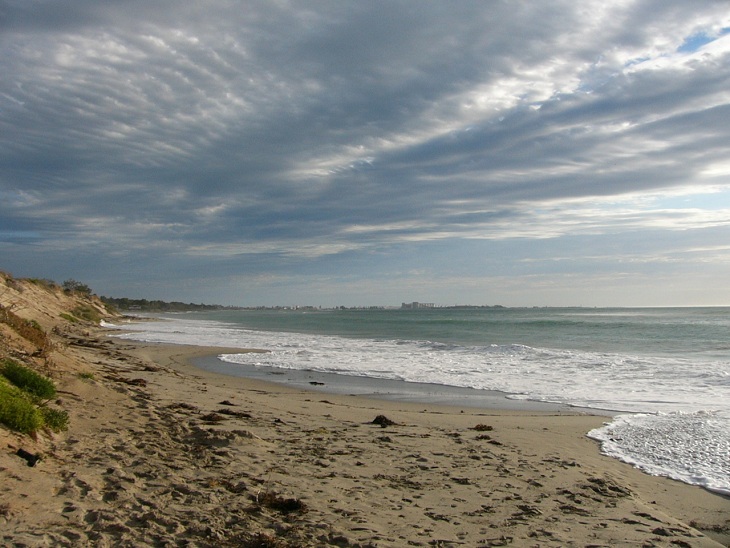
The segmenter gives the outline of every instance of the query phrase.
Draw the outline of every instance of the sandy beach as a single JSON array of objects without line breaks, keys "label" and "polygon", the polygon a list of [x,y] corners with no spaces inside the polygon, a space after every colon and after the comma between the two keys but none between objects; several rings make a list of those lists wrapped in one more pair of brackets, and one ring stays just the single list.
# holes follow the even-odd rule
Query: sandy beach
[{"label": "sandy beach", "polygon": [[[726,546],[729,541],[730,500],[702,489],[645,474],[605,456],[585,434],[608,419],[578,412],[486,409],[385,400],[325,392],[224,375],[196,368],[193,361],[227,351],[219,348],[141,344],[111,339],[105,330],[63,331],[66,374],[57,375],[62,403],[71,413],[70,431],[34,441],[2,430],[4,451],[0,457],[0,542],[10,546],[571,546]],[[20,448],[43,453],[43,459],[32,468],[14,454]]]}]

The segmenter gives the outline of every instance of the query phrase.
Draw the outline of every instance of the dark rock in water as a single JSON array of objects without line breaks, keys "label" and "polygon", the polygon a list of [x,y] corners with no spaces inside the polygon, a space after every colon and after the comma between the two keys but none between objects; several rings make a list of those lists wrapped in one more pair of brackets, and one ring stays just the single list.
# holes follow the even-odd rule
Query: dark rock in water
[{"label": "dark rock in water", "polygon": [[378,415],[372,422],[372,424],[380,425],[383,428],[390,426],[397,424],[396,423],[385,416],[383,415]]}]

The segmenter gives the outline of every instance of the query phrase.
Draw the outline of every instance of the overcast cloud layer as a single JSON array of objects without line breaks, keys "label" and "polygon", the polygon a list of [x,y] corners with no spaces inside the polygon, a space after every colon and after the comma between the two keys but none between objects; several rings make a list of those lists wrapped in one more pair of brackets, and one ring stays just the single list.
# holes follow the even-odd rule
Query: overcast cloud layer
[{"label": "overcast cloud layer", "polygon": [[0,5],[0,265],[15,275],[80,280],[105,295],[243,304],[398,304],[402,301],[520,305],[730,305],[730,12],[726,1],[404,2],[283,1],[190,3],[132,0],[122,2],[5,0]]}]

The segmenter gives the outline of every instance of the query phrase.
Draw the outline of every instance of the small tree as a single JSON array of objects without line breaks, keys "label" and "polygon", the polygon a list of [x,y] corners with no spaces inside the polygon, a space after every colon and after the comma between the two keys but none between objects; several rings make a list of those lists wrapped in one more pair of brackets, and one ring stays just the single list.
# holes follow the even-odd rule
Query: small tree
[{"label": "small tree", "polygon": [[91,288],[87,285],[77,281],[73,279],[69,279],[64,281],[62,286],[64,291],[67,293],[80,293],[86,295],[90,295],[92,292]]}]

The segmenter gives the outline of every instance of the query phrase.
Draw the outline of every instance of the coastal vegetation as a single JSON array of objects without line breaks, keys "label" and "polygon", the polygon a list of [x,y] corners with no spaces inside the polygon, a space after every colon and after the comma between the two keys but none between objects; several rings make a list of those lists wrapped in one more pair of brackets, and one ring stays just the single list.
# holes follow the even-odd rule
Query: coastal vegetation
[{"label": "coastal vegetation", "polygon": [[41,428],[42,424],[42,417],[37,407],[31,402],[29,398],[24,396],[23,391],[12,385],[4,376],[0,376],[0,423],[13,430],[26,434],[30,434]]},{"label": "coastal vegetation", "polygon": [[[0,356],[0,424],[19,433],[32,435],[41,430],[59,432],[68,429],[69,414],[50,403],[57,395],[56,383],[47,375],[57,374],[57,367],[53,358],[63,343],[54,338],[53,334],[64,330],[64,323],[78,324],[89,323],[99,324],[105,307],[86,284],[70,279],[61,284],[47,279],[17,279],[4,272],[0,272]],[[39,302],[54,303],[45,311],[40,313],[36,307]],[[62,321],[50,319],[54,316]]]},{"label": "coastal vegetation", "polygon": [[91,295],[92,291],[90,287],[83,283],[77,281],[73,279],[69,279],[64,281],[62,286],[65,293],[70,294],[74,294]]},{"label": "coastal vegetation", "polygon": [[56,432],[67,430],[69,417],[67,412],[49,407],[48,403],[56,394],[56,387],[52,380],[9,358],[0,361],[0,423],[12,429],[25,434],[32,434],[44,427]]},{"label": "coastal vegetation", "polygon": [[51,348],[52,344],[46,333],[37,321],[25,319],[17,315],[9,308],[0,305],[0,322],[7,325],[22,337],[36,346],[41,353],[45,352]]},{"label": "coastal vegetation", "polygon": [[82,305],[76,307],[70,312],[63,312],[59,314],[59,317],[73,324],[84,322],[90,322],[96,324],[100,322],[102,318],[100,313],[96,308],[89,306]]},{"label": "coastal vegetation", "polygon": [[1,367],[0,371],[4,377],[14,385],[24,391],[32,397],[40,401],[46,401],[52,399],[56,394],[56,389],[53,381],[39,374],[27,367],[11,359],[5,359],[0,362]]}]

